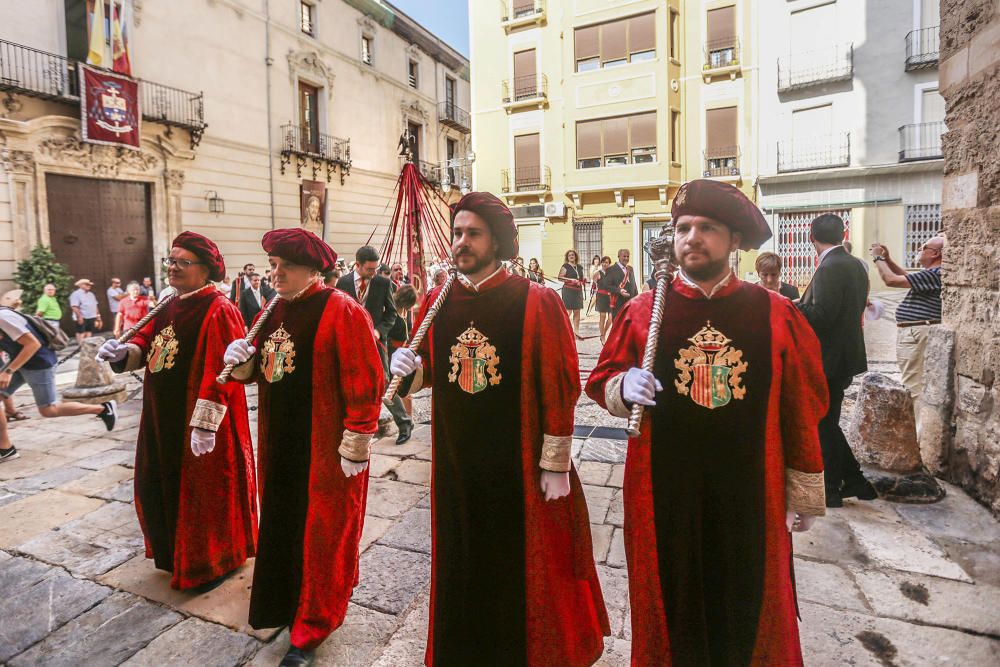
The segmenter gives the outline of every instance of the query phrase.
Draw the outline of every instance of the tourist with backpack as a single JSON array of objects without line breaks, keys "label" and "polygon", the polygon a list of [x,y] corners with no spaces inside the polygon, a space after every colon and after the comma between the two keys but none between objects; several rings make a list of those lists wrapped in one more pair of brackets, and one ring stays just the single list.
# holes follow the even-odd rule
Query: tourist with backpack
[{"label": "tourist with backpack", "polygon": [[[111,401],[96,405],[73,402],[59,402],[56,390],[56,374],[57,358],[54,350],[65,346],[66,338],[64,334],[39,318],[20,313],[8,307],[0,307],[0,349],[11,359],[0,371],[0,398],[6,399],[25,383],[30,387],[40,414],[47,418],[91,414],[101,418],[109,432],[114,426],[117,416],[117,402]],[[5,419],[0,421],[0,463],[18,458],[19,454],[10,440]]]}]

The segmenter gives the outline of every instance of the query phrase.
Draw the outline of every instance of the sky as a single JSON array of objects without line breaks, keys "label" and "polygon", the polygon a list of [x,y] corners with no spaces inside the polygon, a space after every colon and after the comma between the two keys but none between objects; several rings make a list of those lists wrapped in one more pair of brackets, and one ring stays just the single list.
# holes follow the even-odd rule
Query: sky
[{"label": "sky", "polygon": [[465,56],[469,57],[469,35],[468,0],[388,0],[391,4],[397,7],[431,32]]}]

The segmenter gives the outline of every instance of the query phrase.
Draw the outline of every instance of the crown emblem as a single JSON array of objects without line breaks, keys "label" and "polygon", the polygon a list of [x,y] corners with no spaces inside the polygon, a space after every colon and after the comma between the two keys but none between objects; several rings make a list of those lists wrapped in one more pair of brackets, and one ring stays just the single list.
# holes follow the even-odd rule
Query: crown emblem
[{"label": "crown emblem", "polygon": [[290,334],[284,329],[282,324],[279,328],[272,333],[269,337],[270,340],[274,341],[275,345],[279,346],[290,338]]},{"label": "crown emblem", "polygon": [[472,326],[469,327],[469,328],[457,337],[458,342],[465,347],[474,348],[479,347],[488,340],[483,334]]},{"label": "crown emblem", "polygon": [[502,376],[498,369],[500,359],[495,346],[488,343],[489,338],[474,327],[474,323],[470,322],[470,327],[456,337],[457,344],[452,345],[449,360],[451,367],[448,377],[450,383],[457,383],[461,390],[469,394],[476,394],[501,382]]},{"label": "crown emblem", "polygon": [[743,382],[743,374],[748,370],[748,363],[744,361],[742,351],[729,346],[732,341],[707,321],[705,326],[689,339],[693,345],[679,351],[673,363],[679,374],[674,383],[679,395],[689,396],[698,405],[711,409],[723,407],[733,399],[741,400],[745,397],[747,389]]},{"label": "crown emblem", "polygon": [[295,371],[294,360],[296,355],[295,346],[290,333],[284,329],[282,323],[276,330],[269,335],[262,346],[261,367],[262,374],[268,382],[273,383],[280,381],[286,375]]},{"label": "crown emblem", "polygon": [[686,200],[687,190],[686,184],[680,188],[675,197],[675,203],[679,206],[683,206]]},{"label": "crown emblem", "polygon": [[711,325],[709,320],[704,327],[688,340],[694,344],[697,348],[705,352],[716,352],[725,347],[732,341]]}]

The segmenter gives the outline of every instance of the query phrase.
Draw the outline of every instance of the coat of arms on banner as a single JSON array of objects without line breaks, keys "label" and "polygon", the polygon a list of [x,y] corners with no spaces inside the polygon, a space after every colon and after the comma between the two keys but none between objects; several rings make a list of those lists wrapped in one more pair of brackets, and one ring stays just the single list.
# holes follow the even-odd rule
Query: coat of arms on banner
[{"label": "coat of arms on banner", "polygon": [[743,352],[728,346],[732,341],[719,331],[712,327],[710,321],[689,340],[693,345],[679,351],[679,355],[673,362],[680,376],[674,383],[679,395],[690,395],[693,401],[699,405],[711,409],[725,406],[733,399],[742,400],[746,393],[746,387],[742,385],[742,376],[749,366],[742,358]]},{"label": "coat of arms on banner", "polygon": [[125,146],[131,148],[140,148],[140,115],[138,97],[138,82],[131,78],[81,65],[80,70],[82,137],[87,142]]},{"label": "coat of arms on banner", "polygon": [[488,385],[498,385],[503,377],[497,370],[500,359],[497,355],[495,346],[488,344],[488,338],[470,324],[470,328],[457,337],[458,344],[452,346],[450,358],[451,370],[448,376],[449,382],[458,382],[459,387],[468,394],[475,394],[486,389]]},{"label": "coat of arms on banner", "polygon": [[269,336],[262,346],[261,371],[268,382],[273,383],[280,381],[286,373],[291,373],[295,370],[294,361],[296,353],[289,333],[281,326]]},{"label": "coat of arms on banner", "polygon": [[179,349],[179,343],[176,337],[176,333],[171,324],[160,331],[155,337],[147,354],[147,367],[151,373],[157,373],[165,369],[171,369],[174,365],[174,359]]}]

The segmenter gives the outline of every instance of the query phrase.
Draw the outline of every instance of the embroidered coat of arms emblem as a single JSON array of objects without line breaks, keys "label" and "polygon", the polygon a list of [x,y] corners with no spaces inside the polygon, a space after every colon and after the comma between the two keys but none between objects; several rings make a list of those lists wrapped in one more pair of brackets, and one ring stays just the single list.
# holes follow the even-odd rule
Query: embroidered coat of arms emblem
[{"label": "embroidered coat of arms emblem", "polygon": [[165,369],[171,369],[174,365],[174,360],[179,348],[179,343],[171,323],[159,332],[155,337],[147,354],[147,367],[151,373],[157,373]]},{"label": "embroidered coat of arms emblem", "polygon": [[728,346],[732,341],[722,333],[711,326],[710,321],[689,340],[693,345],[679,351],[679,355],[674,361],[675,368],[680,372],[674,383],[679,395],[689,395],[694,402],[706,408],[713,409],[725,406],[733,399],[742,400],[746,394],[746,387],[742,385],[742,376],[749,366],[742,358],[743,352]]},{"label": "embroidered coat of arms emblem", "polygon": [[295,370],[294,359],[296,353],[289,333],[284,329],[283,324],[267,338],[262,347],[261,370],[264,377],[270,384],[280,381],[286,373],[291,373]]},{"label": "embroidered coat of arms emblem", "polygon": [[448,376],[449,382],[457,382],[461,389],[470,394],[475,394],[484,390],[490,385],[498,385],[503,377],[497,370],[500,359],[497,355],[495,346],[488,344],[488,338],[470,324],[470,328],[457,337],[458,343],[452,346],[450,356],[451,370]]}]

